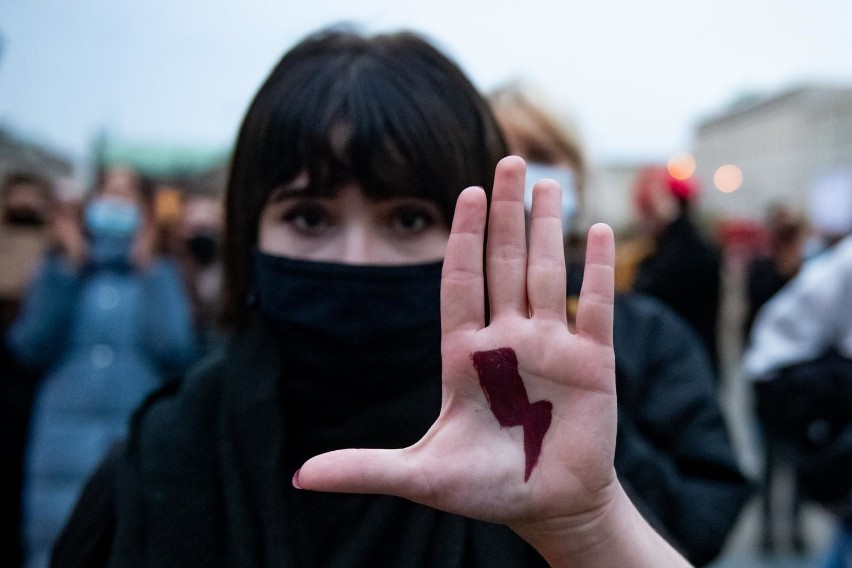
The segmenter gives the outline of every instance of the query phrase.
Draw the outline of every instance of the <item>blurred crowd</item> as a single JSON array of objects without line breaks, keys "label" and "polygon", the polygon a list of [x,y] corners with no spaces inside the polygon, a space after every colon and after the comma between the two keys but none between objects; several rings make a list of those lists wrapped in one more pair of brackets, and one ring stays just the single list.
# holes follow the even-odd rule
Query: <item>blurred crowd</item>
[{"label": "blurred crowd", "polygon": [[5,561],[18,566],[26,554],[29,565],[46,565],[46,555],[68,517],[83,484],[109,448],[125,435],[132,410],[153,390],[178,377],[218,343],[217,302],[221,280],[219,253],[223,222],[220,190],[187,186],[178,193],[177,207],[163,207],[162,196],[172,197],[176,188],[162,185],[127,164],[113,164],[99,172],[90,192],[69,191],[66,180],[47,180],[34,171],[12,172],[2,184],[0,239],[0,272],[2,276],[3,374],[3,500]]},{"label": "blurred crowd", "polygon": [[[716,226],[699,216],[702,189],[692,177],[677,177],[662,164],[637,169],[632,191],[633,222],[617,236],[615,342],[619,411],[616,468],[637,508],[697,566],[718,558],[748,499],[761,498],[763,551],[770,554],[779,544],[771,529],[774,515],[773,478],[779,467],[795,472],[794,526],[799,504],[807,501],[829,510],[837,521],[837,538],[825,552],[825,568],[849,567],[852,544],[850,493],[852,466],[852,211],[839,206],[852,196],[852,182],[835,184],[836,197],[821,195],[818,205],[804,211],[796,204],[776,203],[754,229],[747,247],[733,249]],[[2,317],[2,496],[4,565],[44,567],[90,475],[109,451],[125,437],[133,413],[151,392],[175,380],[222,345],[226,335],[219,325],[225,214],[222,188],[200,188],[152,178],[130,164],[108,164],[98,170],[90,187],[75,199],[37,171],[12,171],[2,182],[0,201],[0,310]],[[556,103],[527,85],[512,84],[487,95],[510,151],[527,160],[530,202],[532,181],[546,177],[561,182],[563,234],[568,270],[566,301],[568,313],[577,307],[586,230],[594,222],[589,167],[578,132]],[[754,402],[746,418],[760,437],[762,470],[756,477],[744,472],[719,401],[720,386],[731,380],[746,381]],[[744,308],[738,326],[725,325],[720,316],[729,291],[722,283],[736,277]],[[793,532],[793,546],[802,551],[808,544],[800,529]],[[734,362],[722,351],[735,333]]]}]

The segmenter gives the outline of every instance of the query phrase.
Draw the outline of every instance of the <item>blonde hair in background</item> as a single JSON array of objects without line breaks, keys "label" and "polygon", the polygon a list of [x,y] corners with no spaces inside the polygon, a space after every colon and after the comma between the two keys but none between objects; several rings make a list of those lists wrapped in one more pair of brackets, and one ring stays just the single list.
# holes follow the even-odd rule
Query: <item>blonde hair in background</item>
[{"label": "blonde hair in background", "polygon": [[511,150],[520,154],[528,161],[538,162],[551,165],[569,165],[575,174],[578,197],[582,203],[587,174],[587,164],[584,150],[578,130],[573,121],[539,90],[527,82],[515,81],[493,90],[488,97],[489,102]]},{"label": "blonde hair in background", "polygon": [[585,149],[577,126],[571,115],[531,82],[515,80],[492,90],[487,98],[511,152],[516,153],[528,161],[552,165],[568,166],[573,170],[578,208],[575,224],[570,231],[576,239],[585,232],[595,215],[591,209],[593,201],[585,194],[589,185],[589,169]]}]

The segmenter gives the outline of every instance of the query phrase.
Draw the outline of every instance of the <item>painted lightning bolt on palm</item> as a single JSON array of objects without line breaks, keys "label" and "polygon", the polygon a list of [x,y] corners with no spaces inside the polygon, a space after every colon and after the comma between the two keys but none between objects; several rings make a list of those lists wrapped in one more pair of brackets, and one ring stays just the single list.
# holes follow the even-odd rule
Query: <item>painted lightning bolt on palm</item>
[{"label": "painted lightning bolt on palm", "polygon": [[492,411],[501,427],[523,426],[524,448],[526,461],[525,474],[525,482],[529,480],[532,471],[538,463],[544,436],[549,428],[552,417],[552,403],[543,399],[531,404],[518,369],[517,357],[513,349],[506,347],[492,350],[475,352],[470,356],[478,375],[480,384],[490,405]]}]

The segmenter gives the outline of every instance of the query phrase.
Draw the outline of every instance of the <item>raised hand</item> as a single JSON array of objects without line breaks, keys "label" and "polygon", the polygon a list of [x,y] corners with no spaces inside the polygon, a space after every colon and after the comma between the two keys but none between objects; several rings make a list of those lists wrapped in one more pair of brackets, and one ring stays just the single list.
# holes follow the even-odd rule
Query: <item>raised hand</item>
[{"label": "raised hand", "polygon": [[[521,158],[509,157],[498,164],[492,200],[486,257],[490,320],[486,326],[482,254],[485,238],[487,200],[482,188],[469,188],[460,195],[444,262],[441,299],[442,313],[443,401],[439,419],[416,445],[400,450],[345,450],[313,458],[300,470],[298,483],[305,489],[394,494],[441,509],[476,518],[500,522],[585,512],[601,506],[614,479],[613,462],[616,417],[612,341],[612,234],[602,225],[591,229],[585,282],[577,317],[577,333],[570,333],[566,322],[565,271],[561,228],[560,189],[554,182],[540,182],[536,188],[532,212],[529,253],[526,245],[523,196],[525,166]],[[476,359],[491,360],[496,349],[517,358],[518,391],[527,394],[523,404],[552,406],[552,419],[538,425],[541,452],[533,457],[525,449],[525,432],[531,428],[504,422],[493,405],[501,395],[493,367],[477,369]],[[496,392],[488,392],[489,380]]]},{"label": "raised hand", "polygon": [[156,249],[159,237],[156,222],[154,218],[153,211],[145,210],[143,214],[142,224],[135,235],[130,253],[130,257],[131,261],[136,268],[141,270],[148,269],[156,257]]},{"label": "raised hand", "polygon": [[57,203],[53,208],[51,219],[51,235],[56,247],[67,260],[77,267],[82,266],[88,257],[88,245],[79,220],[78,212],[74,206],[68,203]]}]

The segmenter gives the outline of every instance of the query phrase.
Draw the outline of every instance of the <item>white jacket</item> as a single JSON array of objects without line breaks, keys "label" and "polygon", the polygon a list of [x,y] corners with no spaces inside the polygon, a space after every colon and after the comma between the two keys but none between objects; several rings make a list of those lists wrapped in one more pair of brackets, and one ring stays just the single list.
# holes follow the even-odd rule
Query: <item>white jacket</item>
[{"label": "white jacket", "polygon": [[800,273],[774,296],[759,312],[755,321],[743,361],[744,372],[750,380],[771,380],[773,371],[785,366],[815,358],[832,346],[842,355],[852,358],[852,235],[837,244],[834,248],[807,262]]}]

